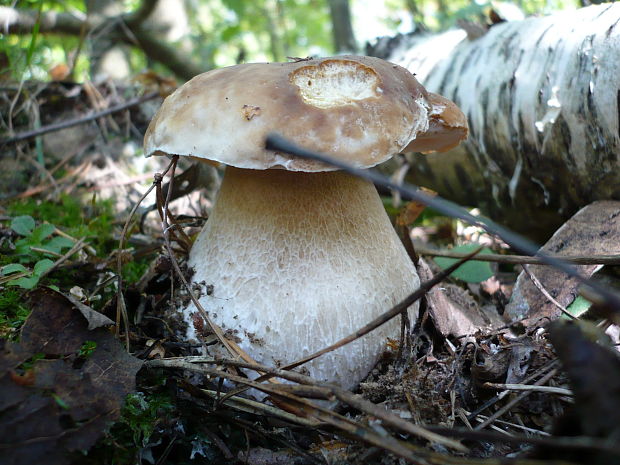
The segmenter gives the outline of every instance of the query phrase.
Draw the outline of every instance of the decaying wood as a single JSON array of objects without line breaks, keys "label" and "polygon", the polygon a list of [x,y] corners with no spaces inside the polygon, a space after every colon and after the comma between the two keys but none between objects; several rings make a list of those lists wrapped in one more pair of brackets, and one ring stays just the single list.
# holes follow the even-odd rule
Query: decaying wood
[{"label": "decaying wood", "polygon": [[453,99],[468,117],[471,135],[461,149],[449,153],[415,157],[410,180],[429,187],[460,203],[479,206],[493,218],[537,238],[545,238],[581,207],[599,199],[620,199],[620,35],[620,4],[606,4],[559,13],[552,16],[496,24],[481,38],[469,41],[465,31],[457,30],[437,35],[417,35],[390,41],[391,52],[381,51],[379,45],[370,51],[408,68],[428,89]]}]

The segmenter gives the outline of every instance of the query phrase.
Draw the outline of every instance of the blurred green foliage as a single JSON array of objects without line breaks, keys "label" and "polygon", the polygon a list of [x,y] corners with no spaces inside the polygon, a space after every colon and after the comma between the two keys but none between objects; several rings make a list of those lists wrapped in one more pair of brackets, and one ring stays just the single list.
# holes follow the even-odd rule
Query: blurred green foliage
[{"label": "blurred green foliage", "polygon": [[[283,61],[288,56],[317,56],[333,54],[332,29],[328,0],[212,0],[205,2],[194,0],[183,0],[183,4],[188,21],[186,34],[171,45],[180,50],[189,50],[189,57],[208,68],[248,61]],[[354,31],[362,50],[364,42],[378,36],[410,32],[415,28],[415,23],[433,31],[440,31],[455,26],[458,20],[487,22],[490,9],[510,11],[519,8],[525,15],[546,14],[562,9],[579,7],[578,0],[517,0],[513,2],[494,2],[487,0],[388,0],[381,2],[374,0],[350,0]],[[90,34],[85,37],[37,33],[36,27],[34,33],[25,35],[8,35],[0,33],[0,54],[5,55],[14,79],[49,79],[48,72],[53,66],[63,63],[73,68],[73,77],[80,82],[89,78],[89,53],[97,34]],[[83,0],[0,0],[0,4],[33,11],[68,13],[85,18],[88,13]],[[163,67],[148,61],[137,48],[129,49],[125,47],[133,74],[150,67],[164,74],[170,74]],[[142,3],[138,0],[117,0],[123,10],[128,13],[136,10]]]}]

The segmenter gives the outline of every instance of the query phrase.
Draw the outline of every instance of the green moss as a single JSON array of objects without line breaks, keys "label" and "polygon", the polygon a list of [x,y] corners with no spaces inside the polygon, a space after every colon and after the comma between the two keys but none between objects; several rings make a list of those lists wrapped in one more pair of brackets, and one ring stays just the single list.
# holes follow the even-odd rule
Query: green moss
[{"label": "green moss", "polygon": [[106,436],[88,451],[88,457],[84,459],[84,463],[135,463],[141,449],[151,443],[158,443],[158,432],[166,418],[171,418],[177,409],[168,394],[158,393],[146,393],[138,392],[128,395],[121,413],[121,419],[112,426]]},{"label": "green moss", "polygon": [[99,256],[106,256],[116,245],[113,239],[114,216],[112,202],[108,200],[102,201],[93,200],[85,204],[81,204],[81,199],[64,194],[56,201],[42,201],[31,198],[10,203],[6,209],[10,216],[30,215],[38,222],[48,222],[58,227],[73,237],[78,238],[86,237],[88,241],[97,251]]},{"label": "green moss", "polygon": [[17,331],[23,324],[30,312],[24,304],[21,290],[13,288],[7,288],[0,293],[0,337],[7,337],[13,339],[17,337]]},{"label": "green moss", "polygon": [[128,284],[137,283],[149,266],[149,263],[146,261],[133,261],[127,263],[122,266],[122,271],[123,281]]}]

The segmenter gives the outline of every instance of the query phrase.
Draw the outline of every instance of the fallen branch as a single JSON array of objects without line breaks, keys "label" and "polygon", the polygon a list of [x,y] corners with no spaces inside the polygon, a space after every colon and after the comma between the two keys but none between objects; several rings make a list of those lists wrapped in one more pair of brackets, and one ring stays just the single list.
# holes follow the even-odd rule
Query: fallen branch
[{"label": "fallen branch", "polygon": [[18,134],[12,137],[6,139],[0,140],[0,147],[13,144],[39,136],[71,127],[87,123],[96,119],[134,107],[159,96],[159,92],[152,92],[145,95],[133,99],[123,103],[98,112],[94,112],[80,117],[44,126],[40,128]]}]

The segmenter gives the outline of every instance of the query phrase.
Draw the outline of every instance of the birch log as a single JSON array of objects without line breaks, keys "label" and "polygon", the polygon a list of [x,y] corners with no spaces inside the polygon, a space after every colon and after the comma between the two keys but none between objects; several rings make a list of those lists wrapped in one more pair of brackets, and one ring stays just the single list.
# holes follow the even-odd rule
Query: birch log
[{"label": "birch log", "polygon": [[437,35],[417,35],[404,38],[385,58],[410,69],[428,89],[453,99],[469,118],[470,137],[460,150],[445,154],[413,157],[410,181],[425,185],[462,204],[477,206],[493,218],[538,239],[545,238],[580,207],[599,199],[620,199],[620,3],[593,6],[550,16],[497,24],[481,37],[471,41],[461,29]]}]

